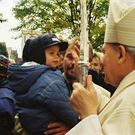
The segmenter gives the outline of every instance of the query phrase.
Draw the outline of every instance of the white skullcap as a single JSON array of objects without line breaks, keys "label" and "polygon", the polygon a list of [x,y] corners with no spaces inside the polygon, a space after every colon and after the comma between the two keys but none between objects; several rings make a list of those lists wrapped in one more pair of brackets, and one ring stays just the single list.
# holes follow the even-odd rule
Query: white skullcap
[{"label": "white skullcap", "polygon": [[104,42],[113,43],[118,43],[129,46],[134,47],[135,47],[135,0],[110,0],[110,4],[109,8],[108,19],[106,29]]}]

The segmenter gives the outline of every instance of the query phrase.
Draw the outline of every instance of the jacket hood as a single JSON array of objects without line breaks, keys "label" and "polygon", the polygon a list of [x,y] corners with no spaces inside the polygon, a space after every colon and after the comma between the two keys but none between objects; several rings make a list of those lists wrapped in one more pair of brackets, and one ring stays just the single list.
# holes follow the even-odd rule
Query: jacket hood
[{"label": "jacket hood", "polygon": [[8,80],[11,87],[15,93],[16,94],[25,94],[41,75],[41,74],[47,70],[49,70],[50,67],[43,65],[37,65],[27,66],[23,66],[18,64],[14,64],[10,66],[9,65],[8,75],[9,73]]}]

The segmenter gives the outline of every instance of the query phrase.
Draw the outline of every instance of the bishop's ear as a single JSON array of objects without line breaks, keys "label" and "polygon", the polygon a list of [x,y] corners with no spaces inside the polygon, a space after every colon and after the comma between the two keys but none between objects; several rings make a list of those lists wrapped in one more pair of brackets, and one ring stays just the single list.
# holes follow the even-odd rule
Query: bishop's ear
[{"label": "bishop's ear", "polygon": [[119,63],[121,63],[125,61],[126,55],[126,49],[123,45],[119,45],[118,50],[119,48],[118,52],[119,50]]}]

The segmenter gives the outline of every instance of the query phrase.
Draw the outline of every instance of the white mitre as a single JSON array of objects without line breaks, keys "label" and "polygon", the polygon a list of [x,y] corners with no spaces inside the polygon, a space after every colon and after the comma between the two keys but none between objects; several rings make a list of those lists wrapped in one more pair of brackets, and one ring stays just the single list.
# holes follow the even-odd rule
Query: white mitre
[{"label": "white mitre", "polygon": [[104,42],[111,43],[119,43],[128,46],[135,47],[135,0],[110,0],[110,4],[109,8],[108,19],[106,29]]}]

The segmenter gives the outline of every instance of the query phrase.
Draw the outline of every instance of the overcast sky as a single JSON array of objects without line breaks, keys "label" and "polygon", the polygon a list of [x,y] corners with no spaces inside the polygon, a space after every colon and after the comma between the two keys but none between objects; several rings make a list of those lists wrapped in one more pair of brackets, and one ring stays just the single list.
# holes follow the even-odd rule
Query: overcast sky
[{"label": "overcast sky", "polygon": [[0,42],[5,42],[7,46],[7,47],[11,47],[16,50],[18,51],[19,55],[20,57],[21,55],[21,39],[19,39],[15,40],[14,37],[18,36],[18,35],[17,31],[16,33],[10,30],[12,28],[16,27],[18,23],[13,16],[11,11],[12,9],[12,8],[18,0],[0,0],[0,13],[3,13],[3,17],[7,19],[9,21],[2,23],[0,23]]}]

